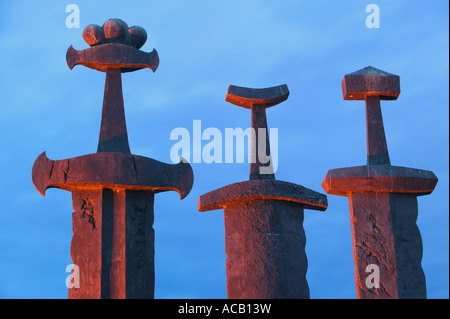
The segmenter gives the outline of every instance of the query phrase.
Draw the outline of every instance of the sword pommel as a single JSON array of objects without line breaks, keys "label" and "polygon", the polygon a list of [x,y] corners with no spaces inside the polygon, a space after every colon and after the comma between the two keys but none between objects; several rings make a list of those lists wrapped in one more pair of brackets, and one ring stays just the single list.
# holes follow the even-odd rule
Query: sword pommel
[{"label": "sword pommel", "polygon": [[380,100],[396,100],[400,93],[400,80],[399,76],[369,66],[365,68],[344,76],[342,83],[342,88],[344,100],[364,100],[369,96],[379,96]]},{"label": "sword pommel", "polygon": [[87,49],[79,51],[70,46],[67,52],[66,57],[67,64],[70,69],[79,64],[99,71],[106,72],[108,68],[120,68],[122,73],[129,72],[145,68],[150,68],[154,73],[159,65],[159,57],[157,51],[154,49],[149,53],[139,50],[147,40],[147,32],[141,27],[137,26],[129,27],[123,20],[117,19],[109,19],[101,27],[95,24],[88,25],[83,31],[83,38],[91,47]]},{"label": "sword pommel", "polygon": [[265,108],[271,107],[276,105],[286,100],[289,95],[289,91],[287,85],[283,84],[278,86],[268,88],[258,89],[242,87],[231,85],[229,85],[226,97],[226,101],[235,105],[250,109],[253,106],[261,106]]}]

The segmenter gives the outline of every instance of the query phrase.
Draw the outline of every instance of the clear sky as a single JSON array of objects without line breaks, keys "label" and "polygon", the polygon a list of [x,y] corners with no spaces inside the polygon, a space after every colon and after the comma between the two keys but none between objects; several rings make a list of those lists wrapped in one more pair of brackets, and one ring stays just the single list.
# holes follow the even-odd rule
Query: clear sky
[{"label": "clear sky", "polygon": [[[449,2],[444,0],[422,1],[365,1],[357,0],[335,1],[221,1],[0,1],[0,53],[2,64],[0,76],[0,201],[3,205],[0,214],[0,298],[67,298],[65,267],[71,263],[70,253],[72,204],[70,192],[50,188],[43,198],[32,185],[31,168],[38,155],[45,150],[50,159],[64,159],[96,152],[97,147],[105,74],[80,66],[68,69],[65,58],[69,45],[79,50],[88,48],[81,35],[84,27],[92,23],[102,25],[108,18],[119,18],[131,25],[144,26],[149,36],[142,50],[148,52],[156,48],[161,61],[156,73],[146,70],[124,74],[122,78],[129,140],[132,153],[170,163],[170,151],[175,142],[170,140],[170,132],[179,126],[192,132],[193,120],[201,120],[202,130],[212,126],[224,132],[225,128],[247,128],[250,124],[250,112],[224,101],[229,84],[258,88],[287,84],[291,94],[287,101],[267,111],[269,127],[278,128],[278,164],[277,179],[296,183],[323,193],[321,183],[328,169],[366,164],[366,147],[364,101],[343,101],[341,87],[342,76],[370,65],[400,76],[401,94],[397,101],[382,102],[382,111],[392,165],[432,170],[440,179],[432,195],[420,197],[418,223],[424,247],[422,265],[426,276],[428,298],[449,298],[449,46]],[[200,195],[223,186],[248,179],[249,164],[211,163],[192,163],[195,179],[191,193],[181,202],[176,192],[158,193],[155,198],[156,266],[155,298],[226,298],[226,283],[223,210],[198,213],[197,204]],[[354,273],[348,201],[345,197],[328,195],[329,208],[324,212],[306,210],[304,224],[307,240],[308,274],[311,298],[355,298]],[[367,28],[365,8],[372,2],[380,7],[380,28]],[[65,8],[72,2],[80,8],[80,28],[67,28]]]}]

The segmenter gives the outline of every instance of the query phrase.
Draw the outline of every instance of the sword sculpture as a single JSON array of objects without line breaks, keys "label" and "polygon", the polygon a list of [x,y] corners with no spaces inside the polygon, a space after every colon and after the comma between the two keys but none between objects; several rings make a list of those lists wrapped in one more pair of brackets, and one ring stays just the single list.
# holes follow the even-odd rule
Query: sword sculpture
[{"label": "sword sculpture", "polygon": [[426,298],[426,285],[421,263],[423,249],[420,234],[416,222],[418,213],[417,196],[431,194],[438,180],[432,171],[395,166],[391,166],[386,141],[380,105],[380,100],[396,100],[400,93],[400,77],[369,66],[361,70],[344,76],[342,83],[344,100],[366,100],[367,166],[361,166],[329,170],[322,184],[323,189],[329,194],[344,196],[349,198],[355,268],[356,296],[361,299],[382,298]]},{"label": "sword sculpture", "polygon": [[[227,295],[229,299],[246,298],[309,298],[309,288],[306,280],[307,262],[305,247],[306,238],[303,227],[304,208],[325,211],[327,207],[327,199],[325,195],[296,184],[276,180],[272,165],[268,140],[267,123],[265,109],[280,103],[288,98],[289,92],[286,84],[276,87],[261,89],[253,89],[234,86],[229,86],[226,101],[245,108],[251,109],[252,137],[251,141],[252,159],[250,167],[250,180],[229,185],[202,195],[199,199],[199,212],[220,209],[224,209],[227,286]],[[260,161],[267,156],[270,161]]]},{"label": "sword sculpture", "polygon": [[193,182],[193,172],[190,165],[182,160],[179,164],[171,165],[148,158],[131,154],[128,141],[124,110],[121,80],[121,73],[148,68],[155,72],[160,62],[156,49],[149,53],[138,50],[146,42],[147,34],[143,28],[136,26],[129,28],[124,21],[117,19],[110,19],[101,27],[97,25],[88,25],[83,32],[83,38],[92,47],[78,52],[70,45],[65,58],[70,69],[79,64],[106,73],[106,77],[101,124],[97,153],[61,160],[49,160],[44,151],[35,161],[32,172],[33,183],[38,191],[44,196],[47,188],[58,188],[72,192],[73,206],[73,236],[71,244],[71,254],[72,260],[79,270],[79,288],[73,287],[69,288],[69,298],[154,298],[154,251],[153,206],[155,193],[172,190],[178,192],[182,200],[190,192]]}]

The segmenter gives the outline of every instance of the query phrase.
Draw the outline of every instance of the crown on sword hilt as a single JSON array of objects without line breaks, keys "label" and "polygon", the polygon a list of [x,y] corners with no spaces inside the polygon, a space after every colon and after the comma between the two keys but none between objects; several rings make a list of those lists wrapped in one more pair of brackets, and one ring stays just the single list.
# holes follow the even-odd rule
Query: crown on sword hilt
[{"label": "crown on sword hilt", "polygon": [[67,63],[70,69],[79,64],[94,69],[104,72],[109,68],[120,68],[121,73],[134,71],[144,68],[150,68],[154,73],[159,65],[159,58],[156,50],[147,53],[140,50],[147,40],[147,33],[144,28],[137,26],[129,27],[122,19],[109,19],[101,26],[95,24],[91,24],[85,27],[82,34],[83,38],[90,47],[84,50],[77,50],[70,46],[67,52],[66,57]]},{"label": "crown on sword hilt", "polygon": [[83,38],[89,46],[94,46],[109,43],[119,43],[129,45],[139,49],[144,45],[147,39],[147,34],[144,28],[137,26],[133,26],[129,28],[127,24],[122,19],[108,19],[101,27],[96,24],[91,24],[85,27],[82,34]]}]

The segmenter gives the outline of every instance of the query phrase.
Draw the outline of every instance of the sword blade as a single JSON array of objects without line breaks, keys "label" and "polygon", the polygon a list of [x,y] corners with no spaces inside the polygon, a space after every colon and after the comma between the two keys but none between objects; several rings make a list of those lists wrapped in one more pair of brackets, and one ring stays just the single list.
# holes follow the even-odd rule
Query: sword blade
[{"label": "sword blade", "polygon": [[[419,230],[416,223],[418,213],[416,196],[411,194],[387,193],[375,192],[373,193],[352,193],[349,197],[352,230],[353,252],[355,264],[355,277],[357,298],[368,299],[426,298],[426,292],[425,277],[421,266],[422,252],[422,244]],[[379,271],[379,277],[375,278],[376,273],[371,273],[374,264]],[[378,282],[378,287],[374,286]]]},{"label": "sword blade", "polygon": [[81,189],[72,191],[74,213],[73,214],[73,235],[71,247],[71,253],[73,264],[78,265],[80,288],[69,288],[69,298],[109,298],[113,299],[132,298],[154,298],[154,231],[153,226],[154,216],[153,211],[154,193],[150,191],[134,191],[119,189],[98,188],[96,189]]},{"label": "sword blade", "polygon": [[309,288],[306,278],[307,266],[307,259],[305,250],[306,240],[303,224],[303,205],[287,201],[257,199],[257,200],[224,206],[226,263],[227,283],[227,299],[310,299]]}]

